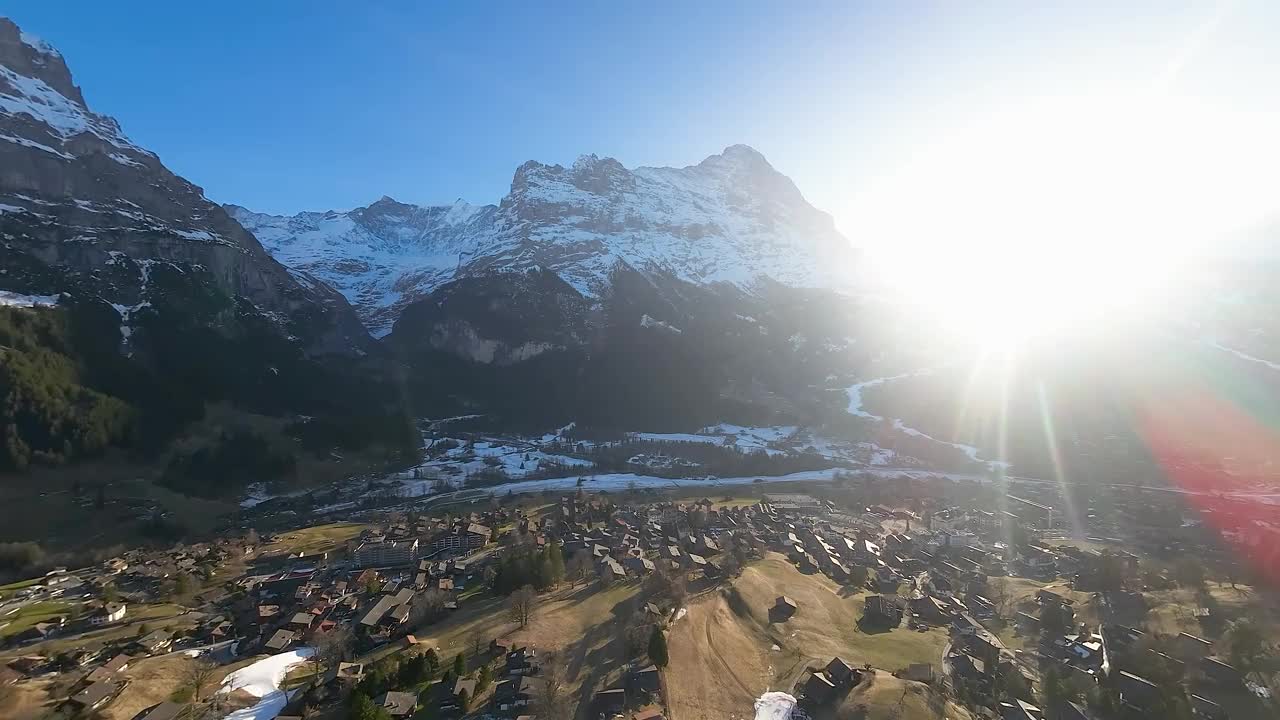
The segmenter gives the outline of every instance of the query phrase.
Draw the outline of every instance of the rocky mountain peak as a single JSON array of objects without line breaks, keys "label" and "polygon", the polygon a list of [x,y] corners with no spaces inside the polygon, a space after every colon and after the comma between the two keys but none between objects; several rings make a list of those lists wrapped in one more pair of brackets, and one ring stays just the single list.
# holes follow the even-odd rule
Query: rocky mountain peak
[{"label": "rocky mountain peak", "polygon": [[[0,66],[8,68],[16,74],[41,81],[81,107],[87,109],[81,90],[74,83],[69,69],[60,53],[46,42],[31,34],[23,31],[9,19],[0,17]],[[6,78],[0,78],[0,90],[5,90]]]}]

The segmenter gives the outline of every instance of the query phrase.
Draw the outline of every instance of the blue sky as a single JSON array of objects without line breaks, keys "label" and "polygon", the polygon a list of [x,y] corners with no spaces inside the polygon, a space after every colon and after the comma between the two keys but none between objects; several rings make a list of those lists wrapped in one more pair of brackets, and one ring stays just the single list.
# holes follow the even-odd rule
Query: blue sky
[{"label": "blue sky", "polygon": [[[895,224],[896,218],[966,182],[987,156],[1009,171],[983,176],[984,197],[1003,192],[1025,146],[1002,146],[1000,118],[1034,117],[1037,143],[1054,144],[1063,127],[1045,117],[1106,118],[1113,103],[1149,92],[1205,115],[1182,140],[1233,137],[1211,172],[1241,173],[1272,157],[1250,144],[1265,131],[1246,122],[1277,118],[1278,12],[1272,3],[1146,2],[942,2],[454,3],[391,2],[79,3],[71,13],[63,3],[6,2],[0,12],[61,49],[93,108],[119,118],[126,132],[216,199],[270,212],[350,208],[387,195],[412,203],[455,199],[493,203],[507,191],[514,168],[526,160],[567,163],[583,152],[614,156],[627,165],[690,165],[732,143],[754,145],[859,243]],[[923,176],[937,181],[926,191],[912,190]]]}]

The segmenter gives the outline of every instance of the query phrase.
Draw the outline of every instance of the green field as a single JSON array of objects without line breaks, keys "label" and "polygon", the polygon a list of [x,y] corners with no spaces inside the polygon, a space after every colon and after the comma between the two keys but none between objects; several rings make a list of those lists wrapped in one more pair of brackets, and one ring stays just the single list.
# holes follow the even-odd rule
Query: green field
[{"label": "green field", "polygon": [[9,623],[0,629],[0,637],[9,637],[25,631],[38,623],[46,621],[58,616],[68,616],[69,621],[75,615],[79,608],[79,604],[63,601],[43,601],[32,603],[22,607],[10,615],[0,618],[0,622]]}]

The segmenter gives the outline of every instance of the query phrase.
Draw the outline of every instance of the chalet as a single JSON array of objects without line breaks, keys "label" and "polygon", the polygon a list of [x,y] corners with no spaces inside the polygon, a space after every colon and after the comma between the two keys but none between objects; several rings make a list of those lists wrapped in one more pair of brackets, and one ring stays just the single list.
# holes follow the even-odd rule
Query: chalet
[{"label": "chalet", "polygon": [[539,686],[543,681],[533,677],[522,675],[518,675],[498,682],[495,686],[493,701],[499,710],[505,711],[529,708],[536,703]]},{"label": "chalet", "polygon": [[651,560],[641,557],[628,557],[623,562],[624,567],[637,575],[646,575],[655,571],[655,564]]},{"label": "chalet", "polygon": [[394,596],[388,595],[384,595],[366,612],[359,622],[366,630],[370,630],[376,627],[382,622],[384,618],[396,605]]},{"label": "chalet", "polygon": [[172,643],[172,633],[163,629],[158,629],[136,640],[134,644],[145,651],[150,654],[154,654],[169,648]]},{"label": "chalet", "polygon": [[117,673],[124,671],[128,666],[132,658],[126,654],[118,654],[112,658],[105,664],[91,672],[86,678],[89,682],[100,682],[108,680]]},{"label": "chalet", "polygon": [[999,712],[1001,720],[1043,720],[1044,715],[1040,708],[1017,698],[1012,703],[1008,702],[1001,702],[999,705]]},{"label": "chalet", "polygon": [[136,720],[178,720],[191,707],[185,703],[179,703],[172,701],[165,701],[151,708],[139,716]]},{"label": "chalet", "polygon": [[638,691],[654,693],[658,692],[660,688],[660,674],[655,665],[650,665],[635,671],[631,675],[631,687]]},{"label": "chalet", "polygon": [[1184,661],[1197,661],[1209,655],[1213,645],[1211,641],[1182,632],[1176,638],[1178,653]]},{"label": "chalet", "polygon": [[930,595],[910,601],[913,615],[926,622],[936,625],[941,625],[949,622],[953,612],[949,605]]},{"label": "chalet", "polygon": [[842,659],[837,656],[831,660],[825,668],[824,673],[832,683],[838,686],[844,686],[857,679],[857,671]]},{"label": "chalet", "polygon": [[606,717],[621,713],[626,706],[626,693],[624,689],[620,688],[608,689],[596,693],[593,700],[593,709],[595,712],[606,716]]},{"label": "chalet", "polygon": [[88,713],[100,707],[110,701],[123,686],[112,682],[95,682],[90,684],[70,698],[68,702],[81,713]]},{"label": "chalet", "polygon": [[294,614],[289,623],[289,628],[298,632],[304,632],[310,628],[316,617],[310,613],[304,612],[299,612]]},{"label": "chalet", "polygon": [[1122,670],[1117,673],[1115,685],[1120,694],[1121,701],[1125,704],[1140,711],[1157,703],[1161,694],[1157,685],[1145,679]]},{"label": "chalet", "polygon": [[281,629],[276,631],[268,641],[264,645],[265,648],[278,652],[288,649],[297,639],[297,634],[291,630]]},{"label": "chalet", "polygon": [[990,681],[987,663],[981,659],[966,653],[953,654],[949,659],[952,669],[957,679],[970,685],[982,686]]},{"label": "chalet", "polygon": [[513,650],[505,656],[505,670],[508,675],[527,675],[536,674],[539,669],[536,651],[528,647],[522,647]]},{"label": "chalet", "polygon": [[620,580],[625,579],[626,575],[625,568],[618,562],[611,557],[605,556],[598,564],[598,571],[601,577],[610,580]]},{"label": "chalet", "polygon": [[126,605],[123,603],[107,603],[89,615],[88,621],[91,625],[98,626],[104,625],[120,621],[125,617],[126,611]]},{"label": "chalet", "polygon": [[387,714],[393,718],[404,718],[413,714],[417,704],[417,695],[411,692],[389,691],[375,699],[375,704],[385,710]]},{"label": "chalet", "polygon": [[903,615],[903,610],[897,603],[889,600],[883,596],[874,595],[866,598],[864,606],[864,612],[862,618],[863,623],[874,626],[897,627],[901,622]]},{"label": "chalet", "polygon": [[788,620],[798,611],[798,605],[794,599],[784,595],[776,598],[774,606],[770,609],[771,621],[778,622]]},{"label": "chalet", "polygon": [[691,568],[696,569],[701,569],[705,570],[708,564],[707,560],[700,555],[690,553],[685,556],[687,561],[686,565]]},{"label": "chalet", "polygon": [[1191,694],[1190,699],[1193,712],[1197,717],[1207,718],[1209,720],[1225,720],[1228,716],[1226,710],[1218,703],[1214,701],[1197,694]]},{"label": "chalet", "polygon": [[824,705],[833,699],[836,693],[836,686],[822,671],[810,672],[802,688],[803,697],[810,705]]},{"label": "chalet", "polygon": [[1204,657],[1200,663],[1200,669],[1208,680],[1223,688],[1238,688],[1243,686],[1244,677],[1236,668],[1215,657]]},{"label": "chalet", "polygon": [[462,706],[464,697],[469,700],[475,696],[476,684],[476,680],[467,678],[458,678],[451,689],[451,695],[455,706]]}]

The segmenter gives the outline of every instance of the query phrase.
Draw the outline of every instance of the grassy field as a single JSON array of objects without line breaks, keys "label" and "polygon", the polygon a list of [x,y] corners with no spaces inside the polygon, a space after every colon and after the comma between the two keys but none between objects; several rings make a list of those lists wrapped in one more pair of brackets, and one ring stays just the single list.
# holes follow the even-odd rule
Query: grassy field
[{"label": "grassy field", "polygon": [[[770,553],[766,558],[747,567],[728,589],[712,591],[690,602],[688,615],[674,624],[670,632],[670,664],[665,674],[673,720],[750,716],[755,698],[768,689],[790,690],[808,666],[824,665],[836,655],[855,666],[870,665],[892,671],[916,662],[938,665],[948,635],[940,628],[921,633],[903,629],[869,634],[858,628],[866,593],[847,591],[824,576],[801,574],[784,556]],[[778,595],[785,594],[796,600],[800,610],[787,622],[771,623],[767,613]]]},{"label": "grassy field", "polygon": [[26,605],[10,615],[0,618],[0,622],[8,623],[0,631],[0,638],[5,638],[22,632],[32,627],[38,623],[47,621],[58,616],[67,616],[68,620],[72,619],[78,611],[80,604],[64,601],[51,600],[36,602]]},{"label": "grassy field", "polygon": [[[504,600],[486,592],[475,597],[443,621],[415,630],[419,649],[434,648],[446,663],[459,653],[465,653],[470,670],[476,668],[475,648],[478,644],[484,654],[491,640],[498,638],[535,647],[546,663],[553,656],[552,663],[563,670],[568,692],[579,704],[579,717],[585,718],[590,701],[596,691],[619,679],[621,665],[627,658],[618,637],[622,621],[638,609],[639,584],[634,582],[603,587],[597,583],[576,588],[563,587],[541,597],[527,626],[522,629],[508,617]],[[397,643],[371,652],[364,659],[368,661],[404,651]]]},{"label": "grassy field", "polygon": [[0,598],[6,598],[16,593],[18,590],[38,584],[44,579],[42,576],[28,579],[3,585],[0,585]]},{"label": "grassy field", "polygon": [[849,692],[842,701],[833,707],[816,709],[811,720],[935,720],[942,717],[951,720],[969,720],[971,716],[967,709],[945,700],[942,695],[928,685],[900,679],[884,671],[876,671],[873,676],[863,681]]},{"label": "grassy field", "polygon": [[[0,658],[35,653],[50,655],[77,648],[96,648],[123,639],[137,636],[145,624],[147,631],[163,628],[180,626],[191,627],[197,623],[203,614],[191,612],[182,606],[165,603],[138,606],[130,605],[124,622],[84,633],[57,638],[30,645],[0,651]],[[6,633],[11,628],[5,628],[0,634]],[[33,620],[28,625],[32,625],[40,620]]]},{"label": "grassy field", "polygon": [[261,555],[273,555],[302,553],[307,556],[332,551],[343,546],[349,541],[356,538],[369,526],[364,524],[343,522],[337,522],[295,530],[281,534],[272,542],[261,547]]}]

